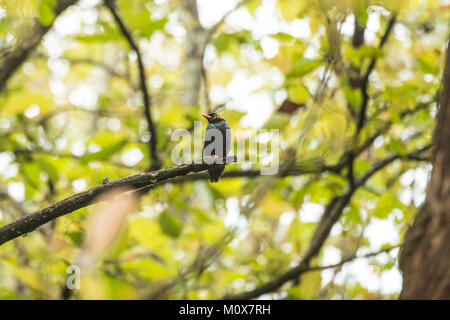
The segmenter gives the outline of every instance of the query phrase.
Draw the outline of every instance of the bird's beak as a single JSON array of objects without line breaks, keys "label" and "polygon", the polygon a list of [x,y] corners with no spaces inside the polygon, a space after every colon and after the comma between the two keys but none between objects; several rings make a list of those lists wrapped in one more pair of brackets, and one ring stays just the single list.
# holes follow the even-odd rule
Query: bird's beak
[{"label": "bird's beak", "polygon": [[203,117],[208,119],[211,117],[207,114],[201,114],[202,117],[203,115]]}]

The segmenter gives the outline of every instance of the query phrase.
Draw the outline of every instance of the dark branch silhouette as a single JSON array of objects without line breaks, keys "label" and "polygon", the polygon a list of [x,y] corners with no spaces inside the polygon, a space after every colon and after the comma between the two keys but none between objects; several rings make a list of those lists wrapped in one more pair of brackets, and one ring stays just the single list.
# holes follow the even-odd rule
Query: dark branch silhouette
[{"label": "dark branch silhouette", "polygon": [[432,163],[433,167],[427,188],[425,201],[418,211],[413,223],[409,228],[404,237],[404,245],[400,255],[399,265],[403,275],[403,286],[399,299],[421,299],[446,300],[450,299],[450,165],[450,51],[449,42],[447,42],[446,60],[442,78],[442,88],[440,94],[439,110],[436,118],[437,122],[433,137]]},{"label": "dark branch silhouette", "polygon": [[[17,44],[15,48],[5,54],[0,63],[0,92],[4,89],[8,80],[13,74],[22,64],[27,59],[30,54],[39,44],[52,25],[44,26],[36,19],[22,40]],[[77,0],[58,0],[54,10],[55,18],[63,12],[67,8],[77,2]]]},{"label": "dark branch silhouette", "polygon": [[151,109],[152,100],[147,87],[147,80],[141,52],[131,33],[125,25],[118,13],[115,6],[115,0],[105,0],[105,5],[110,11],[121,32],[133,50],[136,54],[139,72],[139,77],[140,85],[143,97],[144,111],[144,115],[146,119],[149,133],[150,134],[149,145],[150,157],[151,161],[150,170],[156,170],[160,169],[162,164],[157,152],[157,135],[155,125],[152,118]]},{"label": "dark branch silhouette", "polygon": [[[141,173],[129,176],[96,186],[86,191],[75,194],[42,209],[29,214],[11,223],[0,228],[0,245],[6,242],[30,232],[50,221],[84,207],[86,207],[96,202],[96,198],[103,193],[119,187],[127,187],[132,188],[138,191],[144,188],[149,189],[153,188],[161,182],[178,176],[182,176],[192,172],[197,172],[204,171],[217,164],[198,161],[193,162],[166,168],[156,171]],[[227,157],[224,161],[229,164],[237,161],[237,157]]]},{"label": "dark branch silhouette", "polygon": [[[349,203],[353,195],[359,187],[362,187],[369,178],[395,160],[402,158],[400,154],[394,154],[376,163],[364,174],[360,177],[356,178],[351,188],[342,195],[336,196],[330,201],[321,218],[310,242],[307,250],[301,261],[294,267],[272,280],[252,290],[235,295],[225,296],[224,299],[242,300],[253,299],[258,297],[264,294],[278,290],[281,286],[290,281],[298,279],[301,275],[309,269],[311,260],[319,253],[325,242],[333,226],[338,220]],[[432,146],[427,146],[403,156],[406,159],[414,160],[417,155],[429,149]]]},{"label": "dark branch silhouette", "polygon": [[[363,127],[366,120],[366,113],[369,102],[369,96],[368,91],[369,79],[371,74],[375,67],[377,62],[377,58],[373,58],[370,63],[363,77],[362,76],[360,87],[362,95],[362,100],[359,112],[359,116],[357,122],[357,132],[356,136],[358,136],[360,131]],[[396,22],[396,15],[394,14],[389,21],[385,32],[380,40],[379,48],[382,49],[386,43]]]}]

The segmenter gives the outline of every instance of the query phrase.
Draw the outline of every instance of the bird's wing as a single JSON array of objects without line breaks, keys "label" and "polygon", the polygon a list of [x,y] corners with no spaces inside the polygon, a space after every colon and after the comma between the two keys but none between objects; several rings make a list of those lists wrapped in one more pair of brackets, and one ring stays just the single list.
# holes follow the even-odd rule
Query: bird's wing
[{"label": "bird's wing", "polygon": [[[211,150],[211,155],[225,156],[229,153],[231,144],[231,132],[229,127],[227,123],[217,125],[208,125],[205,133],[204,142],[204,149],[209,146],[208,150]],[[215,129],[219,131],[221,136],[219,139],[216,139],[215,135],[217,135],[217,131],[212,132],[208,130],[212,130]],[[210,155],[205,155],[208,156]]]}]

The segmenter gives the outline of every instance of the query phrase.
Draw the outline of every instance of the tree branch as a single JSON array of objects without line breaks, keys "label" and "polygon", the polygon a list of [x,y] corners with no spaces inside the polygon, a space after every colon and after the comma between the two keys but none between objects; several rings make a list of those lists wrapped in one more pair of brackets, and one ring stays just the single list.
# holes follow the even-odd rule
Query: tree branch
[{"label": "tree branch", "polygon": [[[358,118],[356,131],[358,136],[360,132],[364,125],[366,118],[366,112],[369,102],[368,88],[369,78],[376,65],[377,59],[375,56],[371,61],[363,77],[362,77],[360,86],[362,95],[362,100]],[[396,21],[396,15],[394,14],[390,19],[387,27],[380,41],[379,49],[382,49],[387,41],[390,34]]]},{"label": "tree branch", "polygon": [[225,296],[224,299],[232,299],[243,300],[256,298],[262,295],[276,290],[286,283],[296,279],[310,268],[309,265],[312,259],[319,253],[333,226],[338,220],[349,203],[353,195],[359,187],[363,186],[367,180],[377,172],[382,169],[395,160],[401,158],[409,159],[411,155],[416,156],[431,147],[428,146],[403,156],[398,154],[394,154],[374,164],[372,168],[368,170],[365,174],[356,180],[351,188],[342,195],[334,197],[327,206],[324,213],[321,218],[310,242],[307,250],[303,258],[296,267],[290,269],[281,275],[270,281],[250,291],[245,292],[230,296]]},{"label": "tree branch", "polygon": [[353,47],[357,48],[364,44],[364,36],[366,28],[366,25],[361,22],[356,11],[353,14],[355,20],[354,25],[354,31],[352,39],[352,43]]},{"label": "tree branch", "polygon": [[151,161],[150,170],[156,170],[160,169],[162,164],[157,152],[157,135],[150,108],[151,106],[151,97],[148,91],[145,70],[141,53],[131,33],[125,25],[118,13],[115,6],[115,0],[105,0],[105,5],[110,11],[121,32],[126,39],[130,46],[136,54],[138,64],[140,85],[143,96],[144,110],[144,114],[147,122],[148,130],[150,134],[149,145],[150,157]]},{"label": "tree branch", "polygon": [[379,255],[379,254],[392,251],[393,249],[397,249],[401,247],[401,245],[397,245],[388,248],[384,248],[379,250],[375,252],[373,252],[360,256],[354,255],[348,258],[344,259],[339,262],[335,264],[328,265],[322,266],[318,266],[310,267],[304,270],[304,273],[314,271],[318,271],[340,267],[347,263],[357,259],[364,258],[368,258]]},{"label": "tree branch", "polygon": [[[197,172],[204,171],[213,166],[217,166],[214,163],[210,164],[204,161],[198,163],[194,162],[179,165],[151,172],[141,173],[115,180],[105,184],[100,185],[83,192],[75,194],[49,206],[29,214],[11,223],[0,228],[0,246],[6,242],[30,232],[50,221],[64,215],[97,202],[98,196],[104,192],[120,187],[130,187],[134,189],[149,188],[153,188],[161,182],[178,176],[182,176],[192,172]],[[230,164],[237,161],[237,157],[227,157],[224,161],[225,164]]]},{"label": "tree branch", "polygon": [[[37,19],[36,19],[28,32],[17,46],[16,48],[8,52],[4,55],[0,64],[0,92],[4,89],[7,81],[12,75],[28,57],[31,52],[38,46],[41,40],[51,27],[52,24],[45,26],[41,25]],[[77,2],[77,0],[58,0],[54,10],[55,18],[63,12],[67,8]]]}]

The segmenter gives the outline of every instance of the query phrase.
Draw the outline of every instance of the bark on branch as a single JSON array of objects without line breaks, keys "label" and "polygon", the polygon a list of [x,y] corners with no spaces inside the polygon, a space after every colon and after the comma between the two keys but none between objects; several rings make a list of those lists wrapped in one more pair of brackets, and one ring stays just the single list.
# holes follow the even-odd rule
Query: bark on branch
[{"label": "bark on branch", "polygon": [[[59,217],[95,203],[98,196],[104,192],[120,187],[126,187],[135,189],[146,188],[152,188],[164,181],[176,177],[185,175],[192,172],[197,172],[204,171],[217,164],[209,162],[206,157],[204,161],[197,161],[166,168],[156,171],[141,173],[115,180],[105,184],[100,185],[83,192],[75,194],[49,206],[29,214],[11,223],[0,228],[0,245],[17,237],[22,236]],[[227,157],[224,161],[227,165],[236,162],[238,158],[234,157]]]},{"label": "bark on branch", "polygon": [[[359,133],[362,129],[366,120],[367,109],[369,102],[369,96],[368,92],[369,80],[370,76],[375,68],[377,62],[377,58],[373,58],[370,63],[366,71],[361,80],[360,87],[362,96],[362,100],[357,121],[357,133],[356,137],[358,137]],[[396,22],[396,15],[394,14],[390,19],[387,27],[383,35],[380,40],[379,49],[382,49],[386,43]]]}]

